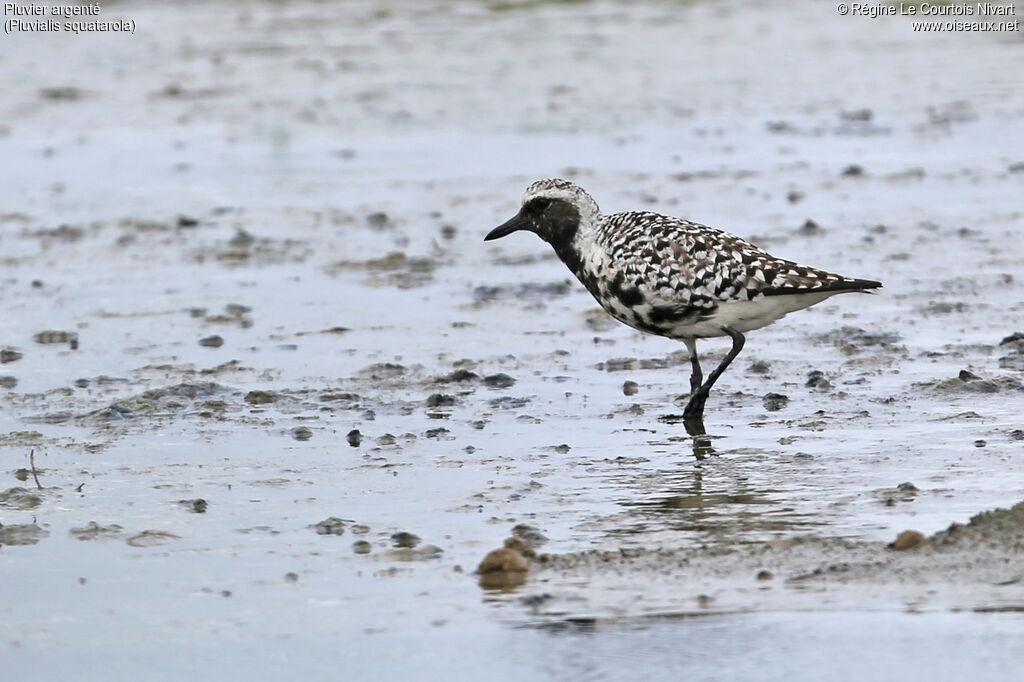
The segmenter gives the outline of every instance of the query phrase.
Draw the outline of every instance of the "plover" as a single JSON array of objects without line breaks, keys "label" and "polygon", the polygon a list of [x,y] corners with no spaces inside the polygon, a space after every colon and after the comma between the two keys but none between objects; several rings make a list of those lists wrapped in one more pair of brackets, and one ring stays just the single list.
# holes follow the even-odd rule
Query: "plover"
[{"label": "plover", "polygon": [[[744,333],[766,326],[790,313],[811,306],[839,293],[866,292],[883,286],[877,281],[847,277],[777,258],[738,236],[690,221],[641,210],[604,216],[592,196],[574,183],[560,179],[545,179],[531,184],[525,191],[518,215],[487,233],[485,240],[494,240],[520,230],[532,231],[552,246],[559,257],[601,305],[614,318],[636,330],[682,341],[689,351],[692,368],[689,399],[684,411],[684,419],[700,420],[711,388],[745,345]],[[731,350],[704,382],[695,340],[725,336],[732,338]]]}]

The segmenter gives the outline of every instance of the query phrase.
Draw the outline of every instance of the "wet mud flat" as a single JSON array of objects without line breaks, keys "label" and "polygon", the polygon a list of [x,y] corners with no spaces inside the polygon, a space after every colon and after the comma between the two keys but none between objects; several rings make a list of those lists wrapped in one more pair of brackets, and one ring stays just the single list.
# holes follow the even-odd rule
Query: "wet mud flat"
[{"label": "wet mud flat", "polygon": [[[348,3],[334,14],[313,3],[252,3],[183,8],[156,3],[130,9],[144,34],[134,42],[19,41],[0,66],[9,94],[0,108],[0,171],[3,322],[0,326],[0,558],[6,587],[0,641],[6,671],[19,679],[129,677],[177,679],[196,672],[331,679],[339,664],[366,677],[529,671],[541,678],[656,679],[686,668],[696,677],[819,678],[832,668],[818,653],[830,650],[853,673],[873,673],[834,646],[851,638],[876,651],[889,676],[934,671],[937,678],[971,662],[985,679],[1000,679],[1019,647],[1024,469],[1024,248],[1020,202],[1024,158],[1010,141],[1024,138],[1019,36],[913,36],[901,22],[804,21],[812,2],[774,11],[742,4],[649,3],[627,11],[607,4]],[[690,367],[682,344],[637,334],[609,319],[541,242],[526,234],[484,245],[482,235],[512,214],[527,182],[553,174],[582,184],[608,212],[642,208],[689,217],[748,237],[780,256],[885,283],[879,296],[842,296],[751,334],[745,350],[711,395],[703,436],[690,435],[678,419]],[[483,557],[513,537],[504,579],[491,583],[475,573]],[[701,345],[706,364],[722,357],[724,342]],[[702,46],[701,54],[679,49],[680,34]],[[752,643],[740,657],[723,642]]]}]

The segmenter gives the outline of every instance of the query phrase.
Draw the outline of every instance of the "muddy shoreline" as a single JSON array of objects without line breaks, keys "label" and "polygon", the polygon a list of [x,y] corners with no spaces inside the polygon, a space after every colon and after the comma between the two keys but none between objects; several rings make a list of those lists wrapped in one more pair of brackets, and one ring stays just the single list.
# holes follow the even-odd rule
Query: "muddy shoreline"
[{"label": "muddy shoreline", "polygon": [[[1,62],[0,155],[0,262],[0,456],[0,563],[6,580],[0,656],[13,679],[179,678],[188,675],[333,678],[340,666],[368,677],[463,677],[528,670],[538,679],[655,679],[687,669],[696,679],[821,679],[838,664],[854,678],[901,676],[966,670],[992,681],[1019,650],[1024,459],[1024,234],[1022,222],[1024,111],[1020,35],[913,35],[905,21],[844,19],[809,2],[769,8],[750,3],[460,3],[224,3],[203,7],[156,3],[110,5],[137,21],[137,36],[13,36]],[[757,331],[712,395],[701,437],[678,423],[689,370],[683,345],[638,334],[609,319],[542,242],[523,234],[485,245],[481,238],[514,211],[525,185],[543,175],[572,178],[608,212],[643,208],[693,219],[747,237],[776,255],[885,283],[880,295],[837,298]],[[475,568],[512,533],[539,555],[518,584],[481,589]],[[909,529],[928,541],[898,552],[887,546]],[[848,658],[841,642],[880,652],[872,661]],[[706,363],[722,357],[724,342],[701,346]],[[749,642],[746,659],[727,645]]]}]

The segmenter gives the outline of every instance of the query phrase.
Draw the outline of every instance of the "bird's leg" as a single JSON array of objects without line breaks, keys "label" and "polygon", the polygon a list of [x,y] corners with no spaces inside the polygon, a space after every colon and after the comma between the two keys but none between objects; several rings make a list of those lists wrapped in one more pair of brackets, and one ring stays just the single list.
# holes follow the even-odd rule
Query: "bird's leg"
[{"label": "bird's leg", "polygon": [[711,389],[722,374],[744,347],[745,338],[741,333],[724,325],[721,329],[732,338],[733,344],[731,349],[715,370],[710,374],[707,381],[694,391],[684,410],[684,419],[702,419],[705,404],[709,393]]},{"label": "bird's leg", "polygon": [[690,379],[691,391],[691,398],[699,389],[703,380],[703,375],[696,349],[695,339],[683,339],[689,353],[692,370]]}]

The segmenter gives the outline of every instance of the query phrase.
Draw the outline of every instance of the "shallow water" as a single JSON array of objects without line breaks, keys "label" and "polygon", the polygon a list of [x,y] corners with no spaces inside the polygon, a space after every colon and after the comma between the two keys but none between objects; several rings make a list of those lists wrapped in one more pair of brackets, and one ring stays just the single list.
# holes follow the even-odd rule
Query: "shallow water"
[{"label": "shallow water", "polygon": [[[23,355],[1,366],[0,446],[8,482],[0,487],[0,561],[4,576],[0,655],[11,679],[225,676],[337,678],[340,669],[374,678],[528,674],[547,679],[669,678],[798,679],[929,676],[1001,679],[1020,647],[1019,535],[939,556],[927,578],[865,569],[903,529],[929,534],[1023,498],[1022,347],[1000,341],[1022,327],[1024,259],[1020,201],[1024,108],[1017,82],[1024,60],[1020,35],[913,34],[904,21],[840,18],[810,2],[769,9],[742,3],[558,4],[501,10],[485,4],[319,3],[111,6],[137,19],[137,36],[9,36],[0,66],[0,175],[3,320],[0,347]],[[484,245],[482,235],[511,214],[530,179],[571,175],[610,212],[641,207],[689,217],[753,238],[777,255],[886,283],[880,296],[842,296],[755,333],[710,399],[706,439],[695,440],[674,420],[690,369],[681,345],[612,324],[543,244],[526,234]],[[547,539],[536,550],[556,557],[511,591],[481,590],[473,569],[521,523]],[[770,582],[756,582],[760,548],[805,535],[818,540],[774,560]],[[841,581],[802,581],[803,575],[842,561],[854,567]],[[34,341],[46,330],[75,335],[78,345]],[[338,516],[343,534],[317,534],[316,523]],[[417,547],[394,547],[397,531],[419,536]],[[766,410],[766,393],[787,395],[783,410]],[[707,341],[700,349],[714,363],[725,344]],[[827,386],[807,387],[810,371],[822,371]],[[29,473],[32,450],[42,491]]]}]

